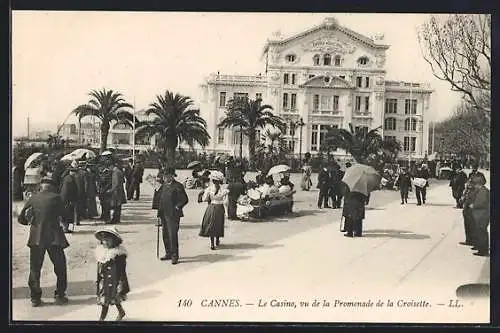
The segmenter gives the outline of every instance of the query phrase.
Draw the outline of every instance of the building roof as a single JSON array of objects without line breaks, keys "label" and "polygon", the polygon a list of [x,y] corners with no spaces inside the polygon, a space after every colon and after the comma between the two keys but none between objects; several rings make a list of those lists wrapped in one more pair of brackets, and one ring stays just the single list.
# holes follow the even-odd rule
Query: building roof
[{"label": "building roof", "polygon": [[365,36],[354,31],[346,27],[339,25],[336,19],[332,17],[324,19],[323,23],[312,28],[286,38],[271,40],[269,38],[264,47],[263,53],[265,54],[267,52],[270,45],[283,45],[288,43],[299,38],[306,36],[318,31],[326,29],[327,30],[338,30],[344,33],[352,38],[361,42],[371,47],[375,48],[384,49],[388,49],[390,45],[383,44],[379,44],[375,43],[373,39]]}]

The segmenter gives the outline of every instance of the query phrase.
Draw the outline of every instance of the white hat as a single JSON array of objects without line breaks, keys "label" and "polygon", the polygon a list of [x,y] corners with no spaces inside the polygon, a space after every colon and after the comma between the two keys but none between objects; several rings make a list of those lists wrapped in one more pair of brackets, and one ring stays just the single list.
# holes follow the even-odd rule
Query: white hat
[{"label": "white hat", "polygon": [[107,150],[108,151],[104,151],[102,154],[101,152],[101,156],[113,155],[112,154],[111,152]]},{"label": "white hat", "polygon": [[71,167],[73,168],[77,168],[78,166],[78,162],[75,160],[74,159],[71,163]]},{"label": "white hat", "polygon": [[97,230],[94,235],[99,240],[101,240],[101,238],[104,234],[111,235],[116,238],[119,244],[122,242],[122,238],[119,233],[115,226],[111,226],[113,227],[103,227]]},{"label": "white hat", "polygon": [[224,179],[224,175],[219,171],[211,171],[209,177],[210,179],[218,181],[223,181]]}]

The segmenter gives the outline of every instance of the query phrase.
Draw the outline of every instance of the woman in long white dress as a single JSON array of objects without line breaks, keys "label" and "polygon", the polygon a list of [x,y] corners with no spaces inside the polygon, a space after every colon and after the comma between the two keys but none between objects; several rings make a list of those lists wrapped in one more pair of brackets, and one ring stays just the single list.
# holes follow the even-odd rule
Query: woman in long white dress
[{"label": "woman in long white dress", "polygon": [[212,184],[204,190],[201,200],[203,202],[208,202],[202,222],[199,236],[204,237],[210,237],[211,250],[215,250],[220,244],[220,238],[225,236],[224,235],[225,213],[224,204],[227,199],[228,189],[222,187],[222,185],[224,178],[220,172],[211,172],[210,176]]}]

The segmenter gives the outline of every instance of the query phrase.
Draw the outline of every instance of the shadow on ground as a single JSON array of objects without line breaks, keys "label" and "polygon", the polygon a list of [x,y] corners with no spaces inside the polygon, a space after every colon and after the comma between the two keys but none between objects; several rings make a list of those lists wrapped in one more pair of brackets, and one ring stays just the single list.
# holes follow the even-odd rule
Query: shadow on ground
[{"label": "shadow on ground", "polygon": [[283,245],[279,244],[274,244],[266,245],[250,243],[223,243],[218,247],[221,249],[229,249],[242,250],[246,250],[262,248],[272,248],[283,247]]},{"label": "shadow on ground", "polygon": [[[74,232],[71,234],[74,238],[74,236],[83,235],[89,235],[89,234],[93,235],[96,231],[98,229],[94,230],[79,230],[78,227],[76,227]],[[120,230],[120,234],[127,234],[134,233],[138,233],[138,231],[124,231]],[[102,226],[118,226],[122,223],[118,224],[111,224],[105,225],[107,224],[102,224]]]},{"label": "shadow on ground", "polygon": [[363,231],[363,237],[370,238],[387,238],[410,239],[428,239],[431,237],[428,235],[420,234],[416,234],[410,231],[403,230],[385,229],[368,229]]},{"label": "shadow on ground", "polygon": [[456,292],[456,296],[459,298],[489,298],[490,294],[490,285],[488,284],[482,284],[476,283],[478,284],[469,284],[463,285],[457,288]]},{"label": "shadow on ground", "polygon": [[[76,281],[74,282],[68,282],[67,293],[68,297],[75,296],[96,295],[96,285],[95,281]],[[12,299],[16,299],[29,298],[30,294],[29,288],[26,286],[18,287],[12,288]],[[52,286],[46,286],[42,287],[42,297],[49,297],[53,296],[56,286],[54,285]]]},{"label": "shadow on ground", "polygon": [[250,258],[249,256],[236,256],[224,254],[213,253],[215,251],[212,251],[212,253],[210,253],[200,255],[185,257],[181,257],[179,260],[179,264],[199,262],[213,263],[225,260],[232,261],[242,260]]},{"label": "shadow on ground", "polygon": [[317,215],[321,215],[333,211],[330,209],[326,209],[322,210],[316,209],[311,210],[300,210],[289,213],[282,215],[272,215],[266,216],[261,219],[249,218],[248,222],[262,223],[285,222],[303,217]]},{"label": "shadow on ground", "polygon": [[446,207],[455,207],[455,204],[449,203],[439,203],[427,202],[423,205],[427,206],[431,206]]}]

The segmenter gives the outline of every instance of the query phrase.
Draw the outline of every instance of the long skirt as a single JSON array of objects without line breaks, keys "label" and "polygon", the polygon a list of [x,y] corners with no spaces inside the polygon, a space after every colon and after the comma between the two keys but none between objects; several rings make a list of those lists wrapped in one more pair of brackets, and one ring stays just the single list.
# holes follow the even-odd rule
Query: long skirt
[{"label": "long skirt", "polygon": [[225,208],[223,204],[208,204],[203,218],[199,236],[206,237],[224,237]]},{"label": "long skirt", "polygon": [[309,175],[303,173],[301,183],[301,188],[306,191],[310,191],[309,190],[312,185],[312,182]]},{"label": "long skirt", "polygon": [[87,200],[87,217],[89,218],[93,218],[99,215],[98,214],[96,199],[95,197],[88,197]]}]

